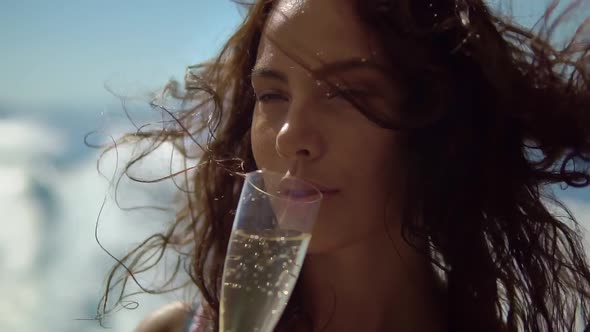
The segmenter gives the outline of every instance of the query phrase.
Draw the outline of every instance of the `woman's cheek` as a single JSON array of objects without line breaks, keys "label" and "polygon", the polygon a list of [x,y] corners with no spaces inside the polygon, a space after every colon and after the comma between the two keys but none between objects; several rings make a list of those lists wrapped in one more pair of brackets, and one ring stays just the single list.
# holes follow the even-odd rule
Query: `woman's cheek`
[{"label": "woman's cheek", "polygon": [[251,129],[251,141],[254,157],[258,168],[272,168],[275,163],[277,162],[278,156],[275,149],[275,144],[277,135],[280,129],[278,124],[273,121],[263,114],[255,111],[253,118]]}]

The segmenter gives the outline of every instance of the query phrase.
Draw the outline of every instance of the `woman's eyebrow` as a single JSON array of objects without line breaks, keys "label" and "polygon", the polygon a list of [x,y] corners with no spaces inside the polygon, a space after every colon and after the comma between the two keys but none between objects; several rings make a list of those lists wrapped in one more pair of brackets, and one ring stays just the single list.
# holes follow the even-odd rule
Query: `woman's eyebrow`
[{"label": "woman's eyebrow", "polygon": [[316,69],[312,69],[312,72],[315,77],[328,77],[339,74],[345,72],[357,70],[369,70],[377,72],[384,75],[389,71],[386,67],[378,63],[371,59],[362,57],[355,57],[347,59],[328,63],[323,65]]},{"label": "woman's eyebrow", "polygon": [[[323,65],[316,69],[312,69],[313,76],[319,79],[320,78],[325,78],[349,71],[358,70],[369,70],[374,71],[386,76],[389,71],[386,67],[370,59],[357,57],[328,63]],[[288,78],[285,73],[271,68],[260,66],[256,66],[252,69],[251,78],[260,77],[277,80],[288,85]]]},{"label": "woman's eyebrow", "polygon": [[277,80],[283,83],[288,84],[288,79],[286,74],[278,70],[273,69],[265,67],[254,67],[250,75],[251,79],[257,78],[257,77]]}]

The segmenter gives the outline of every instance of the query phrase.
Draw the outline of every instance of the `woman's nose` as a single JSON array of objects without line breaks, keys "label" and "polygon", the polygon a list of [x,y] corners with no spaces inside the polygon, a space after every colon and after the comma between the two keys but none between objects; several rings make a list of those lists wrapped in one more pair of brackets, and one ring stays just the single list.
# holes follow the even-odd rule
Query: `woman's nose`
[{"label": "woman's nose", "polygon": [[314,160],[320,157],[323,152],[321,139],[321,135],[317,121],[314,123],[312,116],[313,110],[308,108],[306,109],[292,107],[288,112],[285,122],[276,137],[276,150],[280,157],[284,158],[290,161],[295,161],[299,159],[304,159],[308,161]]}]

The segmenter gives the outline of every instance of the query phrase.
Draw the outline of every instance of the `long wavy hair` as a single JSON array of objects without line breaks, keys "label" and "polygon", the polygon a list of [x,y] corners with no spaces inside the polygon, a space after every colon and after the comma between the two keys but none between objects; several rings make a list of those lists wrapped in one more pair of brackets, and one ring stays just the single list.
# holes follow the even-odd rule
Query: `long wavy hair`
[{"label": "long wavy hair", "polygon": [[[365,0],[354,2],[361,21],[381,42],[403,90],[402,107],[382,115],[350,96],[345,96],[368,118],[382,127],[403,133],[403,153],[409,165],[407,201],[401,222],[403,239],[410,244],[428,243],[428,250],[416,245],[439,271],[447,293],[449,330],[492,331],[572,331],[577,324],[589,324],[590,270],[583,246],[582,232],[573,215],[552,193],[555,184],[579,188],[590,185],[590,57],[589,20],[584,21],[571,37],[556,47],[555,32],[582,3],[573,2],[557,13],[555,0],[532,30],[522,27],[492,10],[481,0]],[[166,232],[152,236],[118,261],[110,274],[99,312],[108,313],[107,303],[115,285],[125,285],[135,275],[152,267],[145,259],[150,254],[158,259],[171,250],[178,254],[177,270],[162,287],[142,290],[149,293],[166,292],[183,264],[191,280],[178,287],[197,286],[217,331],[222,265],[243,180],[242,174],[256,169],[250,144],[250,126],[256,98],[249,82],[263,28],[276,0],[240,3],[246,10],[246,18],[214,59],[188,68],[184,86],[173,80],[164,89],[165,97],[181,101],[181,108],[173,110],[154,100],[152,106],[172,118],[161,130],[143,129],[122,138],[117,144],[147,141],[150,147],[127,165],[126,171],[162,144],[171,144],[188,159],[196,157],[197,164],[167,178],[182,178],[182,207]],[[298,283],[276,330],[288,331],[295,321],[312,320],[305,313],[305,299],[301,297]],[[125,297],[123,290],[115,301],[120,304]]]}]

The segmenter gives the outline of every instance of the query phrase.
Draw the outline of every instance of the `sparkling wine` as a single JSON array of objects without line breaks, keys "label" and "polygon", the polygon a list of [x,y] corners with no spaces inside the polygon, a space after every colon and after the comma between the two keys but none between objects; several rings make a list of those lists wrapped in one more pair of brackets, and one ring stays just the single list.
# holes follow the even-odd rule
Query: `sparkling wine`
[{"label": "sparkling wine", "polygon": [[264,233],[248,234],[241,230],[237,230],[231,235],[229,249],[225,262],[220,313],[221,317],[220,326],[222,332],[245,332],[270,331],[278,321],[287,303],[300,271],[311,236],[310,234],[296,231],[274,230]]}]

